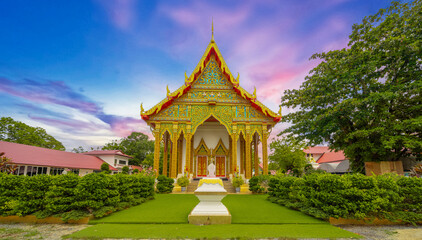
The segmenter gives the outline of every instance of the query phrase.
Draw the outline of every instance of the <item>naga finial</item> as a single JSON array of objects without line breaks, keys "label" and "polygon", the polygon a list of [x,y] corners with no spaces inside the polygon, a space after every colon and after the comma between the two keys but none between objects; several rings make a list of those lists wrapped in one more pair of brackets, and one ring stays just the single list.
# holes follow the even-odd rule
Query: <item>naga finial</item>
[{"label": "naga finial", "polygon": [[239,79],[240,75],[238,71],[238,73],[235,81],[237,83],[239,83]]},{"label": "naga finial", "polygon": [[171,96],[170,95],[170,91],[168,86],[168,84],[166,88],[167,90],[167,97]]},{"label": "naga finial", "polygon": [[187,84],[189,81],[189,79],[185,70],[185,83]]},{"label": "naga finial", "polygon": [[144,113],[143,103],[142,102],[140,106],[141,114]]},{"label": "naga finial", "polygon": [[254,99],[256,99],[256,87],[254,87],[253,98]]},{"label": "naga finial", "polygon": [[279,105],[279,109],[278,114],[279,115],[281,116],[282,110],[282,105]]}]

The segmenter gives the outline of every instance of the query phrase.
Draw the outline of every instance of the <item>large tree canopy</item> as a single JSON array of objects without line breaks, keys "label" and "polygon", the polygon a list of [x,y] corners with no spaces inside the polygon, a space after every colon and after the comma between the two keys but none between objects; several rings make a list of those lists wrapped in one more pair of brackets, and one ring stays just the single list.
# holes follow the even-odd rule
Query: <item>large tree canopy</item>
[{"label": "large tree canopy", "polygon": [[129,164],[134,165],[138,165],[151,166],[152,164],[151,159],[146,157],[154,152],[154,141],[148,139],[148,136],[140,132],[132,132],[127,138],[123,138],[119,141],[116,140],[106,144],[102,149],[105,150],[119,150],[128,155],[132,156],[134,159],[129,160]]},{"label": "large tree canopy", "polygon": [[43,128],[37,127],[33,127],[29,126],[22,122],[16,121],[9,117],[2,117],[0,120],[0,140],[3,141],[11,142],[29,145],[35,146],[64,151],[65,149],[62,143],[57,140],[46,132]]},{"label": "large tree canopy", "polygon": [[377,14],[364,18],[361,24],[354,24],[347,48],[313,55],[310,59],[320,59],[321,63],[312,70],[298,90],[286,90],[282,99],[282,106],[299,109],[298,111],[285,115],[283,120],[293,124],[282,133],[289,133],[303,139],[307,139],[312,144],[329,143],[331,148],[337,150],[344,150],[345,155],[351,160],[352,169],[356,171],[363,171],[365,161],[372,161],[395,160],[410,153],[420,154],[422,150],[421,130],[422,126],[422,107],[421,103],[422,75],[422,0],[417,0],[410,3],[401,3],[393,2],[389,8],[380,10]]}]

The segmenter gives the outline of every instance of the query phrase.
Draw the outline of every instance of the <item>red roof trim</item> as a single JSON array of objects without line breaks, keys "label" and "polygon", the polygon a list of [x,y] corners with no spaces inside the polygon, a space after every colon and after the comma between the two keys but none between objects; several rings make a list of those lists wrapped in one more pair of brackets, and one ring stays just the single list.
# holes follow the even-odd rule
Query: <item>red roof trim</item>
[{"label": "red roof trim", "polygon": [[[12,163],[18,165],[44,166],[51,167],[59,167],[75,169],[84,169],[101,170],[101,166],[104,162],[103,160],[95,156],[56,150],[21,144],[2,141],[0,141],[0,152],[5,152],[5,156],[11,159]],[[116,169],[111,166],[110,167],[112,170]]]}]

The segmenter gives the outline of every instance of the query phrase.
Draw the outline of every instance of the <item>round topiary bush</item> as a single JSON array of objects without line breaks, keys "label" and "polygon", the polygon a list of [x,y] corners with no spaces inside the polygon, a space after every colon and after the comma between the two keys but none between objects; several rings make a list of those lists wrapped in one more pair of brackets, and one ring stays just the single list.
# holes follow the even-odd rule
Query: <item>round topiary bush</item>
[{"label": "round topiary bush", "polygon": [[182,187],[185,187],[189,185],[189,179],[185,176],[181,177],[177,179],[177,184]]},{"label": "round topiary bush", "polygon": [[237,188],[244,184],[244,180],[240,177],[235,177],[234,179],[233,177],[232,183],[233,187]]}]

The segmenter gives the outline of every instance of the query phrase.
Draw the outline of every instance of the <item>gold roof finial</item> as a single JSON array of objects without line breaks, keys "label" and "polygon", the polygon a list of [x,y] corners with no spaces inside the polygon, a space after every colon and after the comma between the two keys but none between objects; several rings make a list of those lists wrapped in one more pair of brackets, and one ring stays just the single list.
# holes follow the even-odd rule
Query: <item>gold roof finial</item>
[{"label": "gold roof finial", "polygon": [[168,85],[167,86],[167,97],[171,96],[170,95],[170,91]]},{"label": "gold roof finial", "polygon": [[256,88],[254,85],[254,90],[252,98],[255,100],[256,100]]},{"label": "gold roof finial", "polygon": [[214,42],[214,32],[213,21],[213,17],[212,20],[212,35],[211,42]]}]

